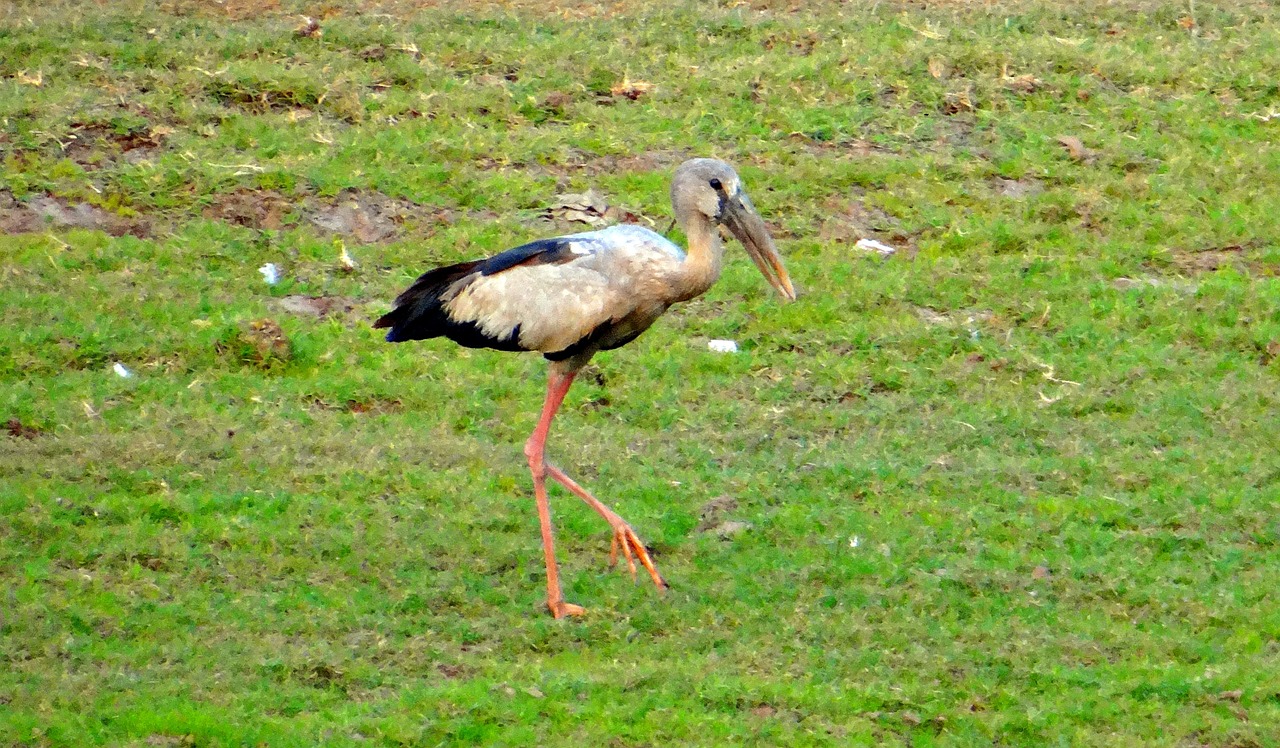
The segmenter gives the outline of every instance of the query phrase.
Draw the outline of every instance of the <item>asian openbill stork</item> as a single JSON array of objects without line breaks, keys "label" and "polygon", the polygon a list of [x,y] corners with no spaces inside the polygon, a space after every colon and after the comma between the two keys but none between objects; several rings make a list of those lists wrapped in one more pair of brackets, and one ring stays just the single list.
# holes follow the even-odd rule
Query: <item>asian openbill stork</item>
[{"label": "asian openbill stork", "polygon": [[614,533],[609,562],[614,565],[620,547],[634,578],[636,557],[661,591],[667,588],[640,539],[625,521],[544,457],[549,428],[577,372],[599,351],[617,348],[635,339],[671,306],[704,293],[720,276],[723,251],[718,228],[724,224],[741,243],[770,284],[786,299],[795,299],[795,291],[776,248],[733,168],[720,160],[701,158],[684,162],[675,172],[670,192],[674,213],[688,237],[688,253],[656,232],[636,225],[617,225],[595,231],[534,241],[488,258],[438,268],[425,273],[396,298],[393,310],[376,321],[375,328],[390,328],[385,340],[392,342],[446,337],[466,347],[540,352],[551,362],[546,396],[539,422],[523,448],[532,474],[544,548],[548,591],[547,606],[556,618],[584,613],[584,608],[564,601],[559,584],[545,481],[548,475],[583,500],[607,521]]}]

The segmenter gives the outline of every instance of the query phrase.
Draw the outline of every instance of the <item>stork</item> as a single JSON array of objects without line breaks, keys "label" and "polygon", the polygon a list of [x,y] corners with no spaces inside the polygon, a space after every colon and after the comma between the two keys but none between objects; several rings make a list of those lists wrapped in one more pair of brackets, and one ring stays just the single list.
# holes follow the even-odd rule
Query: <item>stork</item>
[{"label": "stork", "polygon": [[676,169],[670,190],[674,214],[688,238],[687,253],[658,233],[637,225],[616,225],[594,231],[534,241],[490,257],[429,270],[395,299],[393,310],[376,321],[374,328],[389,328],[385,339],[391,343],[445,337],[467,347],[541,352],[550,362],[546,395],[538,423],[523,447],[533,481],[545,557],[548,607],[554,618],[584,614],[584,608],[564,601],[559,582],[546,484],[548,475],[599,513],[614,531],[609,562],[614,566],[620,549],[634,578],[637,558],[661,592],[668,588],[640,539],[628,523],[544,457],[549,428],[577,373],[599,351],[617,348],[637,338],[671,306],[703,294],[721,275],[723,252],[718,228],[723,224],[743,246],[767,281],[786,299],[795,300],[795,291],[773,242],[732,166],[719,160],[700,158],[687,161]]}]

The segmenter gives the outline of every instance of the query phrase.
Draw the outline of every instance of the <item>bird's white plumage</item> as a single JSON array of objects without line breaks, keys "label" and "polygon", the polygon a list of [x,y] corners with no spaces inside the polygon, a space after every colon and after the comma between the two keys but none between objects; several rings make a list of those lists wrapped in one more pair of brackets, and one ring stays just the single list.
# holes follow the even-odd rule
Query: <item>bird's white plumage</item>
[{"label": "bird's white plumage", "polygon": [[484,334],[504,341],[516,333],[523,348],[547,352],[565,350],[606,322],[623,323],[628,329],[645,330],[675,299],[667,298],[673,285],[669,280],[680,272],[685,253],[676,245],[648,228],[627,224],[562,237],[574,259],[565,262],[520,264],[490,276],[475,274],[459,280],[445,296],[445,310],[455,321],[476,323]]},{"label": "bird's white plumage", "polygon": [[568,235],[562,238],[573,242],[572,250],[575,254],[641,247],[668,254],[680,260],[684,260],[685,254],[680,247],[656,232],[637,224],[618,224],[594,231]]}]

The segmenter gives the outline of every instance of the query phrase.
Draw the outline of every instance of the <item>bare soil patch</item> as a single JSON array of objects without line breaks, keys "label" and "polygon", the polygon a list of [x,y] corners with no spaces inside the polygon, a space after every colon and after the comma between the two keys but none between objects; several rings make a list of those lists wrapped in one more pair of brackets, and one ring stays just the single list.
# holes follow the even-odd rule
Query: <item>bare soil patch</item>
[{"label": "bare soil patch", "polygon": [[294,211],[295,202],[273,190],[255,190],[244,188],[231,192],[213,196],[213,201],[203,211],[204,217],[256,229],[278,230],[282,227],[284,218]]},{"label": "bare soil patch", "polygon": [[1172,262],[1183,274],[1194,275],[1214,272],[1224,267],[1233,267],[1242,272],[1268,277],[1280,274],[1280,268],[1275,264],[1248,257],[1249,246],[1244,245],[1225,245],[1227,246],[1196,250],[1174,250],[1172,254]]},{"label": "bare soil patch", "polygon": [[5,429],[9,436],[16,438],[21,438],[29,440],[33,440],[43,434],[43,430],[37,427],[25,424],[19,418],[10,418],[5,425]]},{"label": "bare soil patch", "polygon": [[342,399],[336,400],[319,396],[313,396],[307,401],[310,407],[317,410],[345,412],[355,414],[396,412],[404,407],[399,399],[389,398],[367,397]]},{"label": "bare soil patch", "polygon": [[60,197],[49,195],[36,195],[24,201],[16,199],[9,191],[0,190],[0,234],[13,234],[39,232],[51,227],[99,230],[113,236],[131,235],[143,238],[152,235],[152,223],[150,219],[139,216],[128,217],[109,212],[85,202],[72,202]]},{"label": "bare soil patch", "polygon": [[857,191],[847,198],[831,198],[823,205],[828,214],[819,229],[819,237],[825,241],[854,244],[861,239],[870,239],[885,243],[897,250],[893,255],[913,259],[918,252],[916,236],[904,228],[900,220],[867,201],[864,192]]},{"label": "bare soil patch", "polygon": [[283,311],[293,314],[323,318],[336,314],[340,314],[348,312],[355,308],[353,303],[348,298],[333,296],[320,296],[290,295],[277,300],[276,305]]},{"label": "bare soil patch", "polygon": [[855,139],[826,140],[799,133],[794,133],[789,137],[790,141],[799,145],[806,152],[812,155],[824,157],[843,156],[863,157],[878,153],[883,154],[892,153],[889,149],[866,140]]},{"label": "bare soil patch", "polygon": [[216,343],[215,350],[221,355],[225,355],[243,364],[267,370],[273,369],[289,362],[293,355],[292,344],[279,324],[270,318],[264,318],[244,324],[232,330]]},{"label": "bare soil patch", "polygon": [[310,196],[289,196],[274,190],[241,189],[214,196],[202,214],[207,218],[261,230],[279,230],[291,224],[295,215],[321,231],[350,238],[360,243],[390,242],[402,233],[405,222],[413,216],[422,213],[438,222],[451,223],[453,218],[448,212],[419,207],[408,200],[393,198],[376,191],[347,190],[332,198],[321,198]]},{"label": "bare soil patch", "polygon": [[1014,199],[1023,199],[1041,194],[1045,188],[1044,184],[1041,180],[1030,177],[1025,177],[1021,179],[1010,179],[997,177],[992,183],[993,189],[1000,195]]},{"label": "bare soil patch", "polygon": [[104,124],[91,123],[74,125],[68,141],[63,146],[63,155],[89,171],[94,171],[119,158],[129,163],[136,163],[153,158],[160,153],[171,130],[165,127],[155,127],[119,132]]},{"label": "bare soil patch", "polygon": [[304,214],[309,222],[323,231],[350,237],[362,243],[387,242],[398,236],[405,221],[418,210],[418,206],[409,201],[390,197],[375,191],[343,191],[334,201],[324,203],[314,200],[304,209]]}]

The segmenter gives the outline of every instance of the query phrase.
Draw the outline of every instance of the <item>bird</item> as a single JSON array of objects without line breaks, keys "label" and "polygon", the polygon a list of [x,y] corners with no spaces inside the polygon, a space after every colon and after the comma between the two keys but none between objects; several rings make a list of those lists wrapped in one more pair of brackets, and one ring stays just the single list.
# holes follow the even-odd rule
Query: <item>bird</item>
[{"label": "bird", "polygon": [[537,424],[523,447],[533,482],[546,566],[547,608],[555,618],[584,615],[584,607],[566,601],[560,587],[546,482],[549,476],[600,514],[613,530],[609,565],[615,566],[620,550],[635,580],[637,559],[661,593],[669,588],[637,534],[625,520],[545,458],[550,426],[577,374],[597,352],[619,348],[640,336],[671,306],[700,296],[718,280],[724,262],[720,226],[739,241],[769,284],[787,301],[797,295],[779,252],[732,165],[720,160],[696,157],[677,166],[670,187],[672,209],[687,238],[687,251],[653,230],[634,224],[619,224],[592,231],[532,241],[489,257],[436,268],[423,274],[394,300],[393,308],[374,323],[391,343],[444,337],[468,348],[540,352],[549,362],[546,394]]}]

